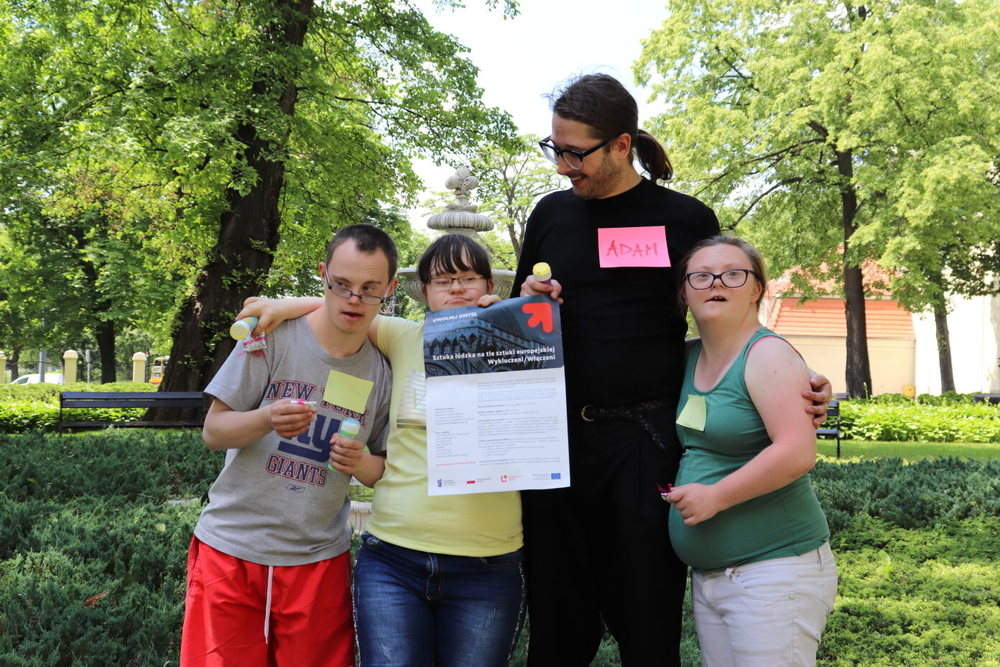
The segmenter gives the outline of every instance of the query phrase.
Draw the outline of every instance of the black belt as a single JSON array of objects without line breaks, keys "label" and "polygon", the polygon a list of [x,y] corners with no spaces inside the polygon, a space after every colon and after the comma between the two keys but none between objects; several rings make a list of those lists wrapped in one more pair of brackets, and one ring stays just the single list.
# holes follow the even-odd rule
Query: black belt
[{"label": "black belt", "polygon": [[590,405],[584,405],[579,412],[584,422],[592,422],[600,420],[629,420],[639,423],[647,433],[655,445],[662,450],[666,451],[666,447],[659,433],[645,417],[643,413],[657,412],[667,409],[671,403],[665,400],[651,400],[628,405],[606,407]]}]

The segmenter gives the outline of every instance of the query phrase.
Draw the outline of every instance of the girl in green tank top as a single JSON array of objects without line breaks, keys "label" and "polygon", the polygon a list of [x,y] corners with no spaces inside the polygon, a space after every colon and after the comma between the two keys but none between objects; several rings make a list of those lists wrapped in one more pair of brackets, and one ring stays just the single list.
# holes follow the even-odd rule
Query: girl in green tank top
[{"label": "girl in green tank top", "polygon": [[697,244],[681,264],[681,296],[696,320],[701,338],[688,344],[686,370],[678,408],[677,429],[684,451],[675,485],[664,498],[672,504],[669,526],[672,544],[679,557],[691,566],[696,624],[705,665],[811,665],[836,591],[836,570],[828,545],[829,529],[808,477],[816,457],[815,433],[802,393],[809,389],[809,372],[804,361],[788,343],[759,324],[758,309],[766,284],[763,262],[755,248],[737,238],[717,236]]}]

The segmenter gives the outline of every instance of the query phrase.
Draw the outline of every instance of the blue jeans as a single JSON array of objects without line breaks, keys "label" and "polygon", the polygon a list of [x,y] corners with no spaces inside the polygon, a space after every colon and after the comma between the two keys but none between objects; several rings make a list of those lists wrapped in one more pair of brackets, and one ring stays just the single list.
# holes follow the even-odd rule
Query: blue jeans
[{"label": "blue jeans", "polygon": [[523,622],[525,589],[521,550],[493,557],[466,557],[420,552],[391,544],[365,532],[356,563],[354,588],[356,631],[360,655],[360,667],[502,667],[506,665]]}]

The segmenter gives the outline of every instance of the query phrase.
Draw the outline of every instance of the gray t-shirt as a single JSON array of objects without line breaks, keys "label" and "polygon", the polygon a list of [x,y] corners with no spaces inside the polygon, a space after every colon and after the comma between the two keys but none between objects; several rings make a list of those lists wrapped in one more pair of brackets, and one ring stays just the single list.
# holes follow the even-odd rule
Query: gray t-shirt
[{"label": "gray t-shirt", "polygon": [[[203,543],[232,556],[263,565],[294,566],[336,557],[349,549],[351,530],[347,523],[350,505],[346,492],[351,476],[328,469],[329,443],[345,417],[356,417],[363,425],[358,440],[366,443],[372,454],[385,452],[392,373],[384,358],[367,339],[357,353],[347,358],[336,358],[327,353],[313,336],[305,317],[285,322],[267,337],[267,348],[264,357],[246,354],[239,343],[204,391],[236,411],[249,411],[282,398],[317,401],[318,416],[307,432],[293,439],[280,438],[274,431],[242,448],[227,450],[225,466],[209,491],[209,501],[194,531]],[[374,382],[363,416],[322,401],[331,370]]]}]

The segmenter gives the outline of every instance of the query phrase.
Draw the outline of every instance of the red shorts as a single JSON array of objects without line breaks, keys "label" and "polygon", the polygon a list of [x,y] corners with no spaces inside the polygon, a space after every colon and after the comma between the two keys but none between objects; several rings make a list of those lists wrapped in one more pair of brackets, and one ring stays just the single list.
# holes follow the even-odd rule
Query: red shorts
[{"label": "red shorts", "polygon": [[349,553],[308,565],[268,567],[229,556],[193,537],[188,560],[188,586],[180,656],[180,667],[354,667],[355,659]]}]

